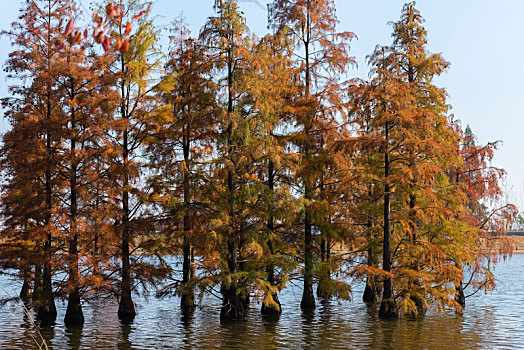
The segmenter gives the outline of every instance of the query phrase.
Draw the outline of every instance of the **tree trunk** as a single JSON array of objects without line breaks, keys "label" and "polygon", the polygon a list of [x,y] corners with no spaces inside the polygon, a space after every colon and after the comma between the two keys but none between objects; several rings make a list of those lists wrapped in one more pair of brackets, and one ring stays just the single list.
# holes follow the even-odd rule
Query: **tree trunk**
[{"label": "tree trunk", "polygon": [[[118,313],[119,318],[123,324],[128,324],[132,322],[136,315],[134,304],[132,300],[131,287],[130,260],[129,238],[129,227],[127,218],[125,214],[124,218],[122,240],[121,246],[122,262],[122,268],[120,298]],[[126,190],[124,193],[124,211],[126,211],[128,202],[128,194]]]},{"label": "tree trunk", "polygon": [[[235,210],[235,190],[234,175],[232,171],[228,169],[227,179],[228,197],[229,215],[231,219],[232,228],[228,240],[228,255],[227,259],[229,274],[236,275],[238,268],[237,254],[240,235]],[[223,304],[221,310],[220,317],[221,321],[244,319],[244,307],[238,292],[238,280],[234,276],[227,284],[222,284],[221,289],[223,296]],[[228,71],[227,75],[228,83],[228,105],[227,112],[228,118],[227,139],[229,160],[234,164],[234,159],[232,150],[233,144],[232,140],[233,124],[231,118],[233,112],[234,90],[233,80],[234,78],[234,60],[231,47],[227,52],[227,67]]]},{"label": "tree trunk", "polygon": [[65,327],[79,327],[83,326],[84,322],[84,317],[81,304],[80,297],[80,291],[78,287],[73,290],[73,291],[69,293],[68,299],[68,303],[66,313],[64,320]]},{"label": "tree trunk", "polygon": [[[463,276],[462,276],[460,282],[459,280],[456,284],[455,282],[455,291],[456,289],[455,297],[455,301],[461,306],[462,310],[459,311],[463,311],[466,305],[464,290],[462,282]],[[455,262],[455,264],[463,273],[462,264],[463,263],[459,263]]]},{"label": "tree trunk", "polygon": [[120,299],[118,311],[118,316],[123,324],[127,324],[131,323],[134,319],[136,315],[134,304],[132,300],[131,289],[130,262],[129,243],[129,233],[127,228],[126,230],[126,226],[124,223],[124,231],[123,235],[121,248],[122,252],[122,269]]},{"label": "tree trunk", "polygon": [[73,135],[71,139],[71,144],[70,155],[71,159],[70,184],[70,217],[71,223],[70,227],[69,248],[69,282],[72,287],[68,297],[68,304],[65,316],[64,321],[66,327],[81,327],[84,323],[84,318],[80,300],[79,271],[78,265],[79,261],[78,250],[78,234],[76,221],[78,205],[77,200],[77,169],[76,154],[75,115],[73,111],[71,118],[71,128]]},{"label": "tree trunk", "polygon": [[[267,316],[279,316],[282,312],[281,304],[278,297],[278,293],[274,292],[269,294],[270,301],[267,303],[263,302],[262,304],[261,311],[262,315]],[[267,269],[268,275],[268,281],[271,286],[275,286],[274,271],[274,265],[269,265]]]},{"label": "tree trunk", "polygon": [[[195,298],[193,289],[186,286],[193,276],[192,275],[191,260],[192,256],[191,251],[191,245],[185,241],[183,249],[183,274],[181,302],[181,308],[183,312],[191,312],[195,310],[196,306]],[[186,237],[184,240],[186,241]]]},{"label": "tree trunk", "polygon": [[466,305],[466,303],[464,291],[462,284],[463,283],[460,283],[456,285],[455,290],[456,288],[455,301],[461,306],[462,310],[460,311],[463,311]]},{"label": "tree trunk", "polygon": [[228,287],[223,290],[223,303],[220,314],[220,321],[227,321],[240,320],[244,318],[244,307],[240,298],[237,292],[237,287],[235,282],[231,282],[233,283]]},{"label": "tree trunk", "polygon": [[[221,321],[236,320],[243,319],[244,315],[244,305],[239,295],[238,285],[238,281],[235,275],[227,284],[222,285],[221,290],[223,294],[223,304],[221,310],[220,317]],[[236,275],[238,271],[237,252],[238,248],[237,243],[239,239],[239,235],[235,221],[234,204],[234,190],[233,175],[230,170],[228,173],[228,186],[229,196],[230,214],[233,219],[233,231],[229,237],[228,248],[228,264],[229,274]]]},{"label": "tree trunk", "polygon": [[69,280],[73,287],[68,296],[68,303],[64,321],[65,327],[79,327],[83,326],[84,322],[84,317],[81,304],[80,295],[79,278],[78,261],[77,240],[76,236],[71,243],[70,250],[71,258]]},{"label": "tree trunk", "polygon": [[[56,320],[57,314],[52,287],[52,271],[51,267],[50,258],[47,258],[44,264],[43,273],[43,279],[42,292],[39,299],[36,319],[42,322],[39,324],[42,326],[49,326],[54,325]],[[50,243],[49,241],[45,243],[46,256],[49,256],[50,247]]]},{"label": "tree trunk", "polygon": [[19,294],[19,298],[25,303],[29,300],[29,296],[31,291],[31,271],[30,267],[24,267],[22,272],[23,276],[23,284],[21,290]]},{"label": "tree trunk", "polygon": [[[53,203],[52,171],[55,164],[53,162],[52,134],[50,128],[45,131],[46,143],[46,152],[47,162],[45,172],[45,202],[46,208],[44,226],[47,231],[46,239],[44,243],[43,254],[44,259],[43,264],[42,291],[39,296],[36,319],[41,321],[41,326],[47,326],[54,325],[57,315],[52,286],[52,268],[51,264],[52,258],[52,236],[50,228]],[[46,119],[49,128],[51,126],[52,116],[52,81],[47,81]],[[52,44],[51,36],[51,32],[47,31],[47,38],[48,51],[47,64],[47,72],[51,74],[51,59],[49,56],[50,48]],[[51,6],[48,6],[48,10],[47,17],[50,24],[51,21]]]},{"label": "tree trunk", "polygon": [[[315,299],[313,291],[313,262],[312,239],[312,217],[311,208],[308,203],[305,208],[304,243],[305,243],[304,252],[304,285],[303,294],[300,307],[304,310],[311,310],[315,309]],[[307,37],[304,44],[305,54],[305,95],[308,100],[310,96],[311,77],[310,56],[310,14],[309,10],[310,2],[306,1],[307,10],[306,13],[306,33]],[[305,200],[309,201],[312,200],[313,189],[309,179],[304,179]],[[310,120],[306,122],[304,126],[306,137],[311,137],[311,130],[315,113],[310,113]],[[310,142],[309,138],[304,147],[304,154],[307,159],[311,157],[310,146],[307,142]]]},{"label": "tree trunk", "polygon": [[[130,213],[129,208],[129,191],[127,190],[129,183],[129,174],[128,163],[129,159],[128,138],[128,131],[124,130],[123,141],[123,155],[124,175],[122,205],[123,210],[122,227],[122,238],[121,247],[122,263],[120,299],[118,312],[118,316],[123,324],[128,324],[132,322],[136,315],[134,304],[132,300],[131,287],[130,254],[130,234],[129,217]],[[124,107],[122,104],[122,115],[126,116]],[[124,63],[122,63],[122,70],[124,70]]]},{"label": "tree trunk", "polygon": [[[391,242],[390,221],[390,205],[391,187],[389,183],[390,170],[389,151],[388,147],[389,141],[389,123],[386,122],[385,131],[386,135],[385,137],[386,149],[384,154],[385,178],[384,207],[383,230],[384,234],[383,241],[383,270],[387,272],[391,272],[391,250],[390,246]],[[397,317],[397,312],[395,302],[393,297],[392,280],[389,276],[385,279],[382,299],[379,311],[379,317],[384,318],[390,318]]]},{"label": "tree trunk", "polygon": [[[368,274],[366,278],[366,283],[365,290],[363,296],[363,300],[366,304],[371,305],[375,304],[379,297],[380,292],[380,288],[377,282],[375,277]],[[376,266],[377,264],[375,253],[373,249],[369,247],[368,252],[368,266],[371,267]]]},{"label": "tree trunk", "polygon": [[[42,292],[39,299],[36,318],[40,321],[42,326],[47,326],[54,325],[56,320],[57,314],[52,287],[52,268],[51,264],[52,258],[52,234],[48,231],[43,252],[44,257],[42,286]],[[45,221],[45,227],[48,228],[51,223],[52,197],[51,176],[50,170],[46,170],[45,177],[46,207],[47,211]],[[51,149],[51,137],[49,132],[47,135],[47,147],[49,153]]]},{"label": "tree trunk", "polygon": [[[307,205],[305,211],[305,241],[304,239],[305,246],[304,251],[305,255],[304,270],[304,285],[303,294],[301,302],[301,308],[306,310],[310,310],[315,309],[316,305],[315,299],[313,291],[313,263],[312,240],[312,235],[311,210],[309,205]],[[306,199],[310,199],[309,192],[309,186],[306,186]]]},{"label": "tree trunk", "polygon": [[[409,206],[410,212],[410,231],[411,229],[410,238],[410,242],[414,248],[417,240],[417,234],[416,211],[416,198],[417,198],[415,194],[411,193],[410,196]],[[415,304],[419,312],[422,312],[426,310],[425,304],[423,298],[419,295],[411,295],[410,297]],[[413,258],[413,264],[411,268],[416,271],[420,270],[417,262]],[[416,286],[420,286],[420,280],[415,280],[411,282]],[[414,182],[411,186],[412,190],[414,187]]]},{"label": "tree trunk", "polygon": [[[262,303],[261,311],[262,315],[269,316],[277,316],[281,314],[282,310],[277,292],[272,292],[269,296],[265,296],[270,300],[266,303]],[[270,160],[268,166],[268,188],[272,196],[274,195],[274,185],[275,171],[274,169],[275,165],[273,160]],[[268,282],[272,287],[276,287],[275,274],[275,268],[272,261],[267,267]],[[269,216],[267,224],[268,233],[273,234],[274,228],[273,203],[271,202],[268,207]],[[270,258],[273,259],[274,254],[273,243],[270,237],[267,242]]]},{"label": "tree trunk", "polygon": [[373,278],[368,275],[366,278],[366,284],[365,289],[363,295],[363,300],[365,304],[371,305],[375,304],[378,298],[378,295],[377,290],[375,286],[375,282]]},{"label": "tree trunk", "polygon": [[[129,130],[126,128],[123,132],[122,157],[123,170],[122,210],[123,208],[122,223],[122,230],[121,253],[122,262],[120,299],[118,312],[118,316],[122,323],[126,325],[132,322],[136,315],[134,304],[132,300],[131,286],[130,255],[130,219],[129,192],[128,188],[129,184],[129,159],[130,155],[129,144]],[[120,69],[123,76],[120,85],[120,110],[121,118],[125,120],[129,120],[128,107],[126,104],[126,85],[127,81],[125,80],[126,64],[124,56],[120,55],[121,65]]]},{"label": "tree trunk", "polygon": [[[221,321],[238,320],[244,318],[244,307],[238,292],[238,282],[235,277],[231,279],[229,283],[223,284],[221,290],[223,294],[223,304],[221,309],[220,318]],[[228,245],[228,266],[230,274],[236,274],[237,272],[237,238],[237,233],[234,231]]]},{"label": "tree trunk", "polygon": [[194,273],[191,262],[192,256],[192,250],[189,236],[191,231],[190,222],[190,215],[188,211],[192,200],[190,190],[190,145],[191,147],[189,129],[185,126],[185,132],[183,138],[183,152],[185,164],[185,168],[183,176],[183,183],[185,211],[183,219],[184,238],[183,247],[183,278],[182,285],[181,306],[182,312],[193,312],[196,306],[193,287],[189,285]]},{"label": "tree trunk", "polygon": [[76,236],[71,245],[70,250],[71,258],[71,262],[69,279],[70,283],[74,286],[72,291],[70,291],[68,298],[68,303],[64,321],[65,327],[79,327],[83,326],[84,322],[84,317],[81,304],[80,297],[79,277],[78,262],[77,241]]}]

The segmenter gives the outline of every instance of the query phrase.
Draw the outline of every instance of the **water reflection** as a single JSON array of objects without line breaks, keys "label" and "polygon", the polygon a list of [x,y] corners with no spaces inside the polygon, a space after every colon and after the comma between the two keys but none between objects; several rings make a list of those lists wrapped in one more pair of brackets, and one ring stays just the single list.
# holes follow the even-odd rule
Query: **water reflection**
[{"label": "water reflection", "polygon": [[65,329],[65,334],[68,340],[67,343],[70,349],[80,349],[82,337],[82,327],[69,327]]},{"label": "water reflection", "polygon": [[314,311],[310,310],[301,310],[301,323],[302,323],[300,328],[302,333],[302,342],[303,340],[302,348],[306,349],[310,349],[314,342],[313,326],[315,321],[315,315]]},{"label": "water reflection", "polygon": [[119,340],[117,347],[120,350],[134,349],[133,348],[132,344],[130,340],[130,335],[132,332],[132,326],[130,325],[121,325],[120,328],[121,328]]},{"label": "water reflection", "polygon": [[[55,327],[53,326],[49,326],[51,327],[47,327],[39,328],[39,330],[41,337],[45,340],[47,345],[48,345],[49,349],[60,349],[60,347],[59,346],[55,346],[54,342],[55,334]],[[38,340],[37,343],[39,343]],[[28,343],[31,344],[30,342]]]},{"label": "water reflection", "polygon": [[[48,342],[50,349],[185,349],[287,349],[291,348],[312,349],[403,349],[420,348],[444,350],[449,349],[498,349],[524,347],[524,315],[520,314],[522,300],[524,296],[524,282],[519,279],[519,273],[524,267],[524,255],[519,255],[497,267],[495,271],[499,287],[493,294],[479,295],[468,299],[468,305],[463,315],[452,312],[441,313],[431,310],[424,316],[394,320],[378,320],[376,307],[368,307],[360,301],[363,285],[354,287],[356,301],[350,302],[319,300],[315,312],[300,312],[300,289],[296,287],[283,291],[280,297],[284,313],[278,318],[269,318],[260,316],[260,303],[254,301],[248,310],[245,322],[219,323],[220,301],[207,297],[193,313],[183,314],[179,311],[179,300],[175,298],[161,300],[151,299],[137,299],[139,313],[134,323],[127,326],[120,325],[116,313],[118,305],[117,300],[99,300],[84,306],[86,322],[83,328],[66,329],[61,324],[67,306],[58,302],[58,322],[56,326],[41,329],[41,334]],[[35,340],[38,336],[30,318],[25,315],[20,305],[9,303],[0,308],[0,349],[38,349]],[[18,286],[5,279],[0,279],[0,291],[13,287],[9,294],[15,294]]]},{"label": "water reflection", "polygon": [[194,320],[194,316],[195,312],[196,311],[192,310],[190,311],[182,312],[181,317],[181,323],[184,331],[183,333],[183,337],[182,341],[188,348],[191,344],[190,339],[194,338],[193,337],[193,334],[192,327]]}]

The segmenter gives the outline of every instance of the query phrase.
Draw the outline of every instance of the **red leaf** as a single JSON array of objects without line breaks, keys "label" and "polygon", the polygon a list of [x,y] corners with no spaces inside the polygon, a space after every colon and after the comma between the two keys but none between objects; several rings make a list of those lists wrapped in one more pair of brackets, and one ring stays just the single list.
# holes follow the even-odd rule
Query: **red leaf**
[{"label": "red leaf", "polygon": [[61,40],[56,40],[55,43],[55,48],[58,50],[62,50],[65,46],[64,42]]},{"label": "red leaf", "polygon": [[129,41],[126,39],[125,38],[120,49],[119,50],[121,54],[123,54],[129,50]]},{"label": "red leaf", "polygon": [[109,17],[113,16],[111,15],[114,10],[113,4],[111,3],[110,3],[106,6],[105,10],[106,8],[106,13],[108,17]]},{"label": "red leaf", "polygon": [[80,31],[76,31],[75,36],[74,34],[73,44],[75,44],[79,43],[82,39],[82,33]]},{"label": "red leaf", "polygon": [[73,33],[75,27],[74,26],[74,19],[70,19],[66,26],[64,34],[64,36],[68,36]]},{"label": "red leaf", "polygon": [[119,50],[122,55],[126,53],[129,49],[129,40],[123,38],[122,45]]},{"label": "red leaf", "polygon": [[111,45],[111,39],[108,37],[104,37],[104,39],[102,43],[102,46],[105,52],[107,52],[109,49]]},{"label": "red leaf", "polygon": [[145,12],[146,11],[140,11],[138,14],[133,17],[133,19],[137,19],[141,17]]},{"label": "red leaf", "polygon": [[130,22],[127,22],[125,30],[124,36],[128,36],[130,34],[131,30],[131,26]]},{"label": "red leaf", "polygon": [[115,49],[118,50],[120,50],[123,44],[123,39],[118,39],[115,45]]},{"label": "red leaf", "polygon": [[95,35],[94,33],[95,39],[95,41],[98,43],[103,43],[105,41],[106,37],[105,35],[106,35],[108,29],[106,28],[104,28],[104,30],[100,32],[97,33],[97,30],[95,30]]}]

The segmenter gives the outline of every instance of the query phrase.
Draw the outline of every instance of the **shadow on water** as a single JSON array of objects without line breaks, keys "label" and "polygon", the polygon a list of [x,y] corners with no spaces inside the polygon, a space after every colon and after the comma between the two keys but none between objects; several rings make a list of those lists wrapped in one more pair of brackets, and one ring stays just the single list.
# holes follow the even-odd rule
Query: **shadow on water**
[{"label": "shadow on water", "polygon": [[54,345],[55,333],[55,326],[50,326],[52,327],[43,327],[39,330],[42,337],[46,342],[47,345],[49,349],[58,349],[60,348]]},{"label": "shadow on water", "polygon": [[191,342],[192,337],[193,333],[193,328],[195,315],[195,311],[193,310],[187,310],[189,311],[185,311],[181,312],[181,318],[180,318],[183,329],[183,335],[182,342],[183,342],[185,346],[189,347],[192,345]]},{"label": "shadow on water", "polygon": [[[154,299],[137,298],[138,314],[134,323],[126,326],[121,325],[116,315],[118,304],[115,300],[102,299],[85,305],[86,322],[83,328],[66,329],[61,323],[65,313],[65,305],[57,303],[59,322],[53,327],[41,328],[41,334],[46,339],[50,349],[117,349],[121,350],[140,349],[247,349],[406,349],[419,348],[445,350],[450,349],[500,349],[524,347],[524,316],[521,312],[521,302],[524,298],[524,282],[519,277],[519,273],[524,267],[524,254],[500,264],[495,271],[500,288],[492,294],[480,294],[470,298],[463,314],[431,310],[423,316],[390,320],[382,320],[377,317],[377,306],[368,307],[357,298],[351,302],[332,300],[318,300],[316,311],[300,311],[300,288],[283,290],[280,297],[284,312],[277,318],[263,317],[260,312],[260,301],[253,300],[244,321],[221,323],[219,319],[220,300],[206,296],[194,313],[184,314],[180,311],[178,298]],[[29,317],[23,313],[17,303],[9,303],[0,308],[0,349],[21,350],[37,348],[34,338],[39,336]],[[11,281],[0,276],[0,289],[9,290]],[[353,295],[360,295],[363,286],[355,285]]]},{"label": "shadow on water", "polygon": [[79,349],[81,345],[82,341],[82,333],[83,327],[69,327],[65,329],[65,334],[67,338],[67,342],[68,346],[72,349]]},{"label": "shadow on water", "polygon": [[277,333],[280,317],[280,315],[265,315],[267,316],[262,315],[261,317],[263,326],[264,327],[264,331],[269,334]]},{"label": "shadow on water", "polygon": [[303,343],[303,349],[314,349],[315,342],[314,339],[314,330],[315,310],[301,310],[302,335]]},{"label": "shadow on water", "polygon": [[134,349],[130,340],[130,336],[133,332],[132,327],[132,325],[120,325],[120,335],[117,347],[118,350],[127,350]]}]

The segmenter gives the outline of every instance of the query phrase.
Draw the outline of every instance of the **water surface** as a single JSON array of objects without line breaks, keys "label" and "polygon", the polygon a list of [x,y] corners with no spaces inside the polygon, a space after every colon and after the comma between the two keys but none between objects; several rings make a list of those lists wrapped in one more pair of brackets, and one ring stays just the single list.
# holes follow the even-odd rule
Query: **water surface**
[{"label": "water surface", "polygon": [[[184,317],[179,310],[179,300],[176,296],[160,300],[153,298],[136,298],[138,315],[131,326],[121,326],[116,316],[117,306],[115,300],[84,305],[86,323],[82,329],[66,329],[62,324],[66,305],[57,300],[58,316],[58,325],[40,330],[50,349],[250,349],[437,349],[495,349],[524,348],[524,314],[522,310],[524,299],[524,280],[520,275],[524,268],[524,255],[514,255],[510,260],[501,262],[496,268],[497,290],[488,294],[482,293],[467,299],[467,308],[462,315],[451,312],[441,313],[431,311],[423,317],[383,321],[376,316],[376,310],[369,309],[361,302],[362,284],[354,284],[354,302],[318,302],[317,309],[314,313],[305,314],[300,311],[301,289],[291,285],[279,295],[284,312],[278,320],[268,320],[260,316],[260,303],[253,301],[245,321],[225,324],[219,322],[220,301],[211,297],[205,299],[192,317]],[[0,308],[0,349],[39,349],[33,337],[38,337],[28,318],[23,315],[20,305],[9,303]],[[17,294],[20,286],[3,275],[0,279],[0,297]]]}]

